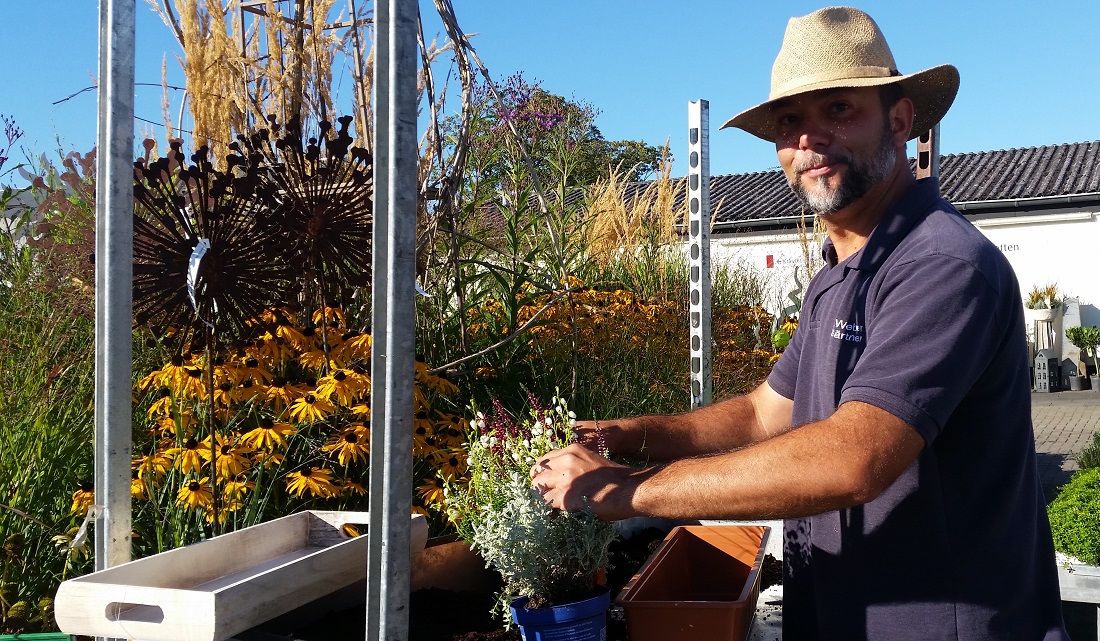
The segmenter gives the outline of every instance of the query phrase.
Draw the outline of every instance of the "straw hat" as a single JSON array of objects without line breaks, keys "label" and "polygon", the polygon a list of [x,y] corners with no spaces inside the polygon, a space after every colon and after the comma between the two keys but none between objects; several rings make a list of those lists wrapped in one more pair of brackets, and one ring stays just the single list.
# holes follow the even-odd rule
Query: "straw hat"
[{"label": "straw hat", "polygon": [[787,26],[782,46],[773,66],[768,101],[738,114],[725,123],[722,128],[736,127],[774,143],[774,124],[771,117],[771,108],[776,100],[820,89],[879,86],[894,83],[900,84],[915,106],[915,117],[909,139],[915,138],[931,128],[943,117],[952,103],[959,87],[959,73],[953,65],[943,65],[908,75],[900,75],[886,40],[878,26],[869,15],[859,10],[845,7],[829,7],[800,18],[792,18]]}]

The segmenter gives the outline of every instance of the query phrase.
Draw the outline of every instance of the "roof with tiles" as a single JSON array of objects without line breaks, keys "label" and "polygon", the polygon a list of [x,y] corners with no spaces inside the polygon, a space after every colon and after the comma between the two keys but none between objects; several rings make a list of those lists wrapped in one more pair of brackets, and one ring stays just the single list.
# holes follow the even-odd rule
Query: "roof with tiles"
[{"label": "roof with tiles", "polygon": [[[967,203],[1004,203],[1004,209],[1018,208],[1017,201],[1073,196],[1091,196],[1100,203],[1100,141],[1047,146],[945,155],[941,156],[940,172],[941,190],[947,200],[965,209]],[[762,172],[711,177],[711,199],[715,222],[735,226],[740,222],[758,221],[762,222],[801,215],[801,204],[790,189],[779,169]]]}]

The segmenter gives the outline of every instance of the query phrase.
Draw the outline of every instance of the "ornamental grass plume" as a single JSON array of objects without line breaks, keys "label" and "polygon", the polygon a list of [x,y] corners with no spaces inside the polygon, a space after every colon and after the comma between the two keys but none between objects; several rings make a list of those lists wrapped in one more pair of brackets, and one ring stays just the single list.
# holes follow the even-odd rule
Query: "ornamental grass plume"
[{"label": "ornamental grass plume", "polygon": [[529,395],[530,408],[524,417],[516,421],[497,400],[488,415],[479,412],[470,423],[468,450],[469,483],[446,483],[447,512],[460,537],[470,543],[505,580],[494,610],[510,625],[509,603],[522,595],[531,598],[526,607],[543,607],[586,599],[598,591],[607,562],[608,547],[615,534],[610,523],[599,520],[590,508],[572,512],[554,511],[530,484],[529,470],[540,456],[571,443],[576,419],[562,398],[554,398],[546,408]]}]

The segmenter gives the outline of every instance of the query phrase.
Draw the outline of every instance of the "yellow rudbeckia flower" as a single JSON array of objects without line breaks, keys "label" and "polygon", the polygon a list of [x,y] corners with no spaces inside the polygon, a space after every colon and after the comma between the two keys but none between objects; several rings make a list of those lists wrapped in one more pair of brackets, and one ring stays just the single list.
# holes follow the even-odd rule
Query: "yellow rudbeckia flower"
[{"label": "yellow rudbeckia flower", "polygon": [[204,477],[198,481],[193,479],[184,483],[177,492],[177,498],[176,503],[189,509],[204,508],[210,508],[213,503],[213,496],[210,490],[208,477]]},{"label": "yellow rudbeckia flower", "polygon": [[290,472],[287,477],[287,491],[301,499],[307,491],[314,497],[328,498],[337,494],[337,489],[333,482],[332,472],[325,468],[304,467],[301,471]]},{"label": "yellow rudbeckia flower", "polygon": [[335,411],[333,406],[328,400],[311,393],[295,400],[290,409],[290,418],[298,423],[310,422],[321,420]]}]

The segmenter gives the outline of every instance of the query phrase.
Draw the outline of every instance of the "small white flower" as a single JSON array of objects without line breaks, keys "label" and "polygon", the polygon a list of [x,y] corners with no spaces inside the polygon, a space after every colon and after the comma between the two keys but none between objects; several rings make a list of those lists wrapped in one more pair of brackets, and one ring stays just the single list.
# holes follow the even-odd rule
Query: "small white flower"
[{"label": "small white flower", "polygon": [[543,430],[539,424],[536,424],[532,429],[532,435],[537,437],[543,434]]},{"label": "small white flower", "polygon": [[488,481],[489,480],[489,476],[488,474],[483,472],[481,476],[482,480]]},{"label": "small white flower", "polygon": [[528,463],[532,463],[531,464],[535,463],[535,458],[531,456],[528,456],[527,459]]},{"label": "small white flower", "polygon": [[493,436],[489,438],[489,445],[491,446],[495,446],[499,442],[497,436]]},{"label": "small white flower", "polygon": [[516,451],[515,450],[512,454],[513,459],[518,462],[521,458],[521,456],[520,452]]},{"label": "small white flower", "polygon": [[470,420],[470,424],[471,428],[475,429],[479,429],[480,425],[477,419]]},{"label": "small white flower", "polygon": [[479,440],[482,445],[488,445],[490,440],[488,436],[489,435],[482,435]]},{"label": "small white flower", "polygon": [[570,419],[576,419],[576,413],[570,410],[567,414]]},{"label": "small white flower", "polygon": [[546,425],[549,426],[553,425],[553,421],[551,417],[546,417],[545,420]]},{"label": "small white flower", "polygon": [[575,419],[571,419],[569,422],[569,427],[574,427],[577,425],[577,421]]},{"label": "small white flower", "polygon": [[523,441],[523,445],[526,447],[530,447],[530,443],[529,439],[524,439]]}]

